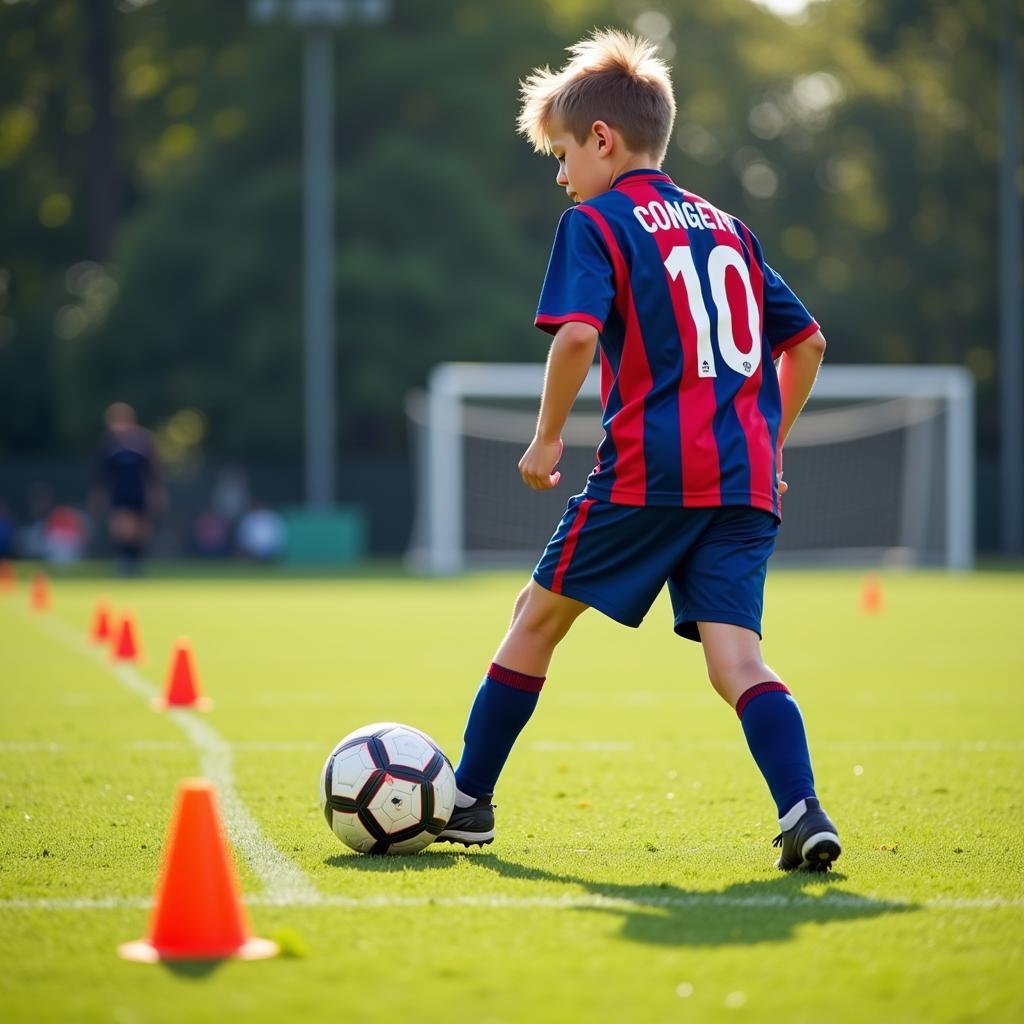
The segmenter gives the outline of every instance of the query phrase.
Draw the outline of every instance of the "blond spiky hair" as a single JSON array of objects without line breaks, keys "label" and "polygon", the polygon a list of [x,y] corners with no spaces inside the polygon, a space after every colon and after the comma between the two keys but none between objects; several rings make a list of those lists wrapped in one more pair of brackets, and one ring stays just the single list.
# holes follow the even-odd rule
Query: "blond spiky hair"
[{"label": "blond spiky hair", "polygon": [[595,120],[602,120],[620,132],[629,149],[637,153],[649,152],[662,160],[676,114],[669,67],[658,55],[654,43],[614,29],[602,29],[567,49],[571,58],[563,68],[554,72],[547,66],[535,69],[521,84],[522,105],[516,127],[532,144],[536,152],[550,153],[550,138],[553,123],[557,122],[583,144]]}]

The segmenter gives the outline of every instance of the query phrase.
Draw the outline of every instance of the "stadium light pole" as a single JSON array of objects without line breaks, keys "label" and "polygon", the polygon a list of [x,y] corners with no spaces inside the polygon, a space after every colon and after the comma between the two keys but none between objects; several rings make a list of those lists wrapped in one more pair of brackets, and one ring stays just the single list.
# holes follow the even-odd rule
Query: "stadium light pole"
[{"label": "stadium light pole", "polygon": [[250,0],[250,16],[260,24],[283,20],[303,30],[303,175],[304,445],[304,470],[306,505],[317,510],[333,507],[336,494],[336,360],[333,280],[334,266],[334,224],[333,183],[334,157],[333,31],[353,21],[379,22],[388,14],[389,0]]},{"label": "stadium light pole", "polygon": [[1021,86],[1018,27],[1017,0],[1004,0],[1002,41],[1001,88],[1002,153],[999,173],[1000,357],[999,361],[1001,437],[1000,441],[1002,548],[1005,555],[1020,556],[1024,550],[1024,414],[1024,315],[1022,295],[1022,232],[1024,228],[1021,194],[1020,92]]}]

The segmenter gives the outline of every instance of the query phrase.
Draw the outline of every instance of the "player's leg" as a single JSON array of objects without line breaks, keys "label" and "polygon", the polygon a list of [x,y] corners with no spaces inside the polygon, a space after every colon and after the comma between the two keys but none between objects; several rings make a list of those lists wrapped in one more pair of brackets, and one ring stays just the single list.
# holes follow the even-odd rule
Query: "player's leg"
[{"label": "player's leg", "polygon": [[736,710],[752,754],[766,781],[778,808],[780,818],[801,801],[815,796],[814,781],[805,729],[800,710],[785,684],[763,661],[758,633],[729,623],[698,621],[698,625],[710,681],[717,692]]},{"label": "player's leg", "polygon": [[489,843],[494,837],[494,818],[490,801],[502,770],[518,737],[535,710],[553,651],[588,605],[546,590],[531,580],[517,598],[510,627],[499,647],[477,692],[465,727],[463,752],[456,771],[456,807],[451,820],[439,838],[468,845]]},{"label": "player's leg", "polygon": [[736,710],[751,752],[776,803],[782,835],[777,839],[783,847],[778,866],[786,870],[798,867],[826,868],[840,853],[837,832],[818,804],[805,726],[798,704],[777,674],[764,663],[760,646],[761,617],[767,560],[773,549],[777,525],[772,516],[751,508],[720,508],[704,537],[670,581],[678,632],[702,642],[710,680],[718,693]]},{"label": "player's leg", "polygon": [[109,522],[110,535],[117,553],[118,569],[121,575],[130,576],[138,575],[146,534],[146,522],[140,512],[133,508],[115,505],[110,511]]},{"label": "player's leg", "polygon": [[592,606],[623,623],[637,627],[663,585],[666,571],[661,560],[665,548],[657,533],[674,536],[679,532],[667,511],[615,506],[578,495],[572,498],[527,587],[519,595],[509,629],[474,700],[465,731],[465,747],[455,774],[458,788],[456,811],[440,839],[464,843],[492,841],[494,830],[490,799],[512,746],[536,707],[553,651],[581,613]]},{"label": "player's leg", "polygon": [[472,706],[465,731],[465,745],[456,773],[458,788],[463,797],[479,798],[493,793],[497,780],[516,740],[536,707],[554,649],[587,605],[544,589],[531,579],[517,599],[511,624],[490,665]]},{"label": "player's leg", "polygon": [[758,634],[750,629],[728,623],[698,621],[697,625],[710,681],[715,690],[731,707],[735,708],[741,696],[750,688],[760,683],[771,682],[781,683],[779,676],[764,662]]},{"label": "player's leg", "polygon": [[544,589],[532,579],[517,597],[509,630],[494,656],[494,661],[508,669],[533,676],[545,676],[555,647],[565,636],[575,621],[589,606],[584,603]]},{"label": "player's leg", "polygon": [[757,632],[727,623],[697,621],[710,679],[716,691],[737,711],[750,751],[768,786],[779,812],[780,833],[775,842],[782,848],[776,865],[783,870],[798,868],[826,870],[841,852],[837,831],[821,807],[816,795],[807,736],[800,709],[790,691],[763,661]]}]

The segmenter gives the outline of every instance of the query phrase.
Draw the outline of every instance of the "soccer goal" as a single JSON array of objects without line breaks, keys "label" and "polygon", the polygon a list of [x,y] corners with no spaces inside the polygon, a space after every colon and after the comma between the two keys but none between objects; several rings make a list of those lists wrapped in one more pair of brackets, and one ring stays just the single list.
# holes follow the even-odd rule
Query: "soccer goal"
[{"label": "soccer goal", "polygon": [[[848,366],[826,364],[808,403],[786,445],[785,477],[790,485],[775,560],[795,564],[943,566],[961,571],[972,567],[974,555],[974,391],[971,375],[960,367]],[[428,392],[411,395],[407,404],[416,447],[416,515],[407,561],[415,571],[444,575],[472,567],[530,564],[539,556],[570,496],[583,488],[602,435],[598,370],[591,370],[563,435],[562,483],[550,492],[535,492],[521,485],[516,464],[533,435],[544,367],[537,364],[448,363],[437,366],[431,374]]]}]

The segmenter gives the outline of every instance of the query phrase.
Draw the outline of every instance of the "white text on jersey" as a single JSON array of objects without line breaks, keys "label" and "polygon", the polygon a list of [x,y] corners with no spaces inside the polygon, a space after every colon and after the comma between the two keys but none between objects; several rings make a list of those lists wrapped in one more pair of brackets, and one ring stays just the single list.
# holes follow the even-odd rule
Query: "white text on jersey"
[{"label": "white text on jersey", "polygon": [[687,201],[659,201],[655,200],[645,206],[635,205],[633,212],[637,220],[648,233],[675,228],[715,229],[731,231],[734,235],[738,234],[732,218],[706,203],[694,203]]}]

